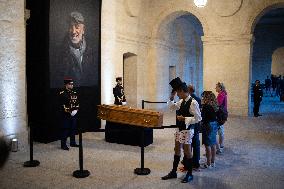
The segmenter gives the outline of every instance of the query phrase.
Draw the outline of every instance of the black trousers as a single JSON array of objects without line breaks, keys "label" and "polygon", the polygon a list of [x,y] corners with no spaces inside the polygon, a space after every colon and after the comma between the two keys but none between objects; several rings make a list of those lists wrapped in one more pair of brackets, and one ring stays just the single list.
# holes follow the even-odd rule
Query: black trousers
[{"label": "black trousers", "polygon": [[194,131],[194,135],[192,139],[193,156],[192,159],[193,167],[195,168],[199,168],[200,166],[199,162],[200,158],[200,147],[199,132],[199,128],[197,127],[195,127]]},{"label": "black trousers", "polygon": [[66,146],[66,142],[68,137],[70,137],[70,144],[72,144],[72,145],[76,143],[75,141],[75,137],[77,121],[77,116],[64,116],[62,122],[63,120],[63,124],[61,136],[61,144],[62,146]]},{"label": "black trousers", "polygon": [[261,101],[257,100],[254,101],[254,106],[253,111],[255,116],[257,116],[259,114],[259,110],[260,104]]}]

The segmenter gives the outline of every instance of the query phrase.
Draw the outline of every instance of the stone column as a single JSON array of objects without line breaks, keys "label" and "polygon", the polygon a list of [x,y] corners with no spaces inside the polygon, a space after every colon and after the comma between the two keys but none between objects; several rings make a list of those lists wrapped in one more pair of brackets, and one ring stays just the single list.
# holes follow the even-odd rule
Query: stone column
[{"label": "stone column", "polygon": [[251,49],[252,35],[236,35],[232,36],[206,36],[202,37],[204,48],[203,55],[204,59],[203,70],[204,86],[204,90],[211,90],[215,92],[215,86],[217,82],[223,82],[225,86],[228,93],[228,108],[230,114],[239,115],[243,115],[247,116],[249,112],[250,97],[251,75]]},{"label": "stone column", "polygon": [[116,24],[116,3],[112,0],[104,0],[102,1],[102,5],[101,28],[101,103],[104,104],[113,104],[114,100],[112,91],[115,83],[115,64],[117,60],[113,59],[116,57],[114,55],[116,51],[115,52],[116,44],[116,36],[115,32]]},{"label": "stone column", "polygon": [[0,70],[0,131],[5,135],[16,135],[21,145],[21,137],[26,137],[27,114],[26,103],[26,71],[25,26],[25,17],[24,13],[25,11],[24,0],[11,0],[7,1],[1,1],[0,5]]}]

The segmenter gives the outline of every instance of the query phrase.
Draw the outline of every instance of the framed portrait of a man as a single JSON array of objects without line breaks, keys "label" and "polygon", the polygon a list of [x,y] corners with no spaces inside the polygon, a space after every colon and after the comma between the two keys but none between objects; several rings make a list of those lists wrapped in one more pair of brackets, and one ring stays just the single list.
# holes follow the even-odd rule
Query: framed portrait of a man
[{"label": "framed portrait of a man", "polygon": [[62,83],[65,77],[72,78],[76,87],[97,86],[99,81],[98,74],[99,76],[99,51],[100,43],[99,45],[100,33],[100,12],[101,0],[50,0],[49,21],[49,60],[50,64],[49,68],[50,74],[50,88],[58,88],[62,87]]},{"label": "framed portrait of a man", "polygon": [[66,86],[64,82],[67,78],[72,79],[79,103],[79,109],[76,115],[78,124],[83,131],[94,131],[100,128],[100,120],[96,118],[97,110],[96,106],[101,102],[100,91],[100,32],[101,0],[26,0],[26,6],[30,11],[30,17],[27,21],[26,30],[27,54],[27,64],[26,68],[27,80],[27,102],[28,122],[34,124],[34,140],[45,143],[57,140],[61,134],[62,118],[61,110],[62,106],[60,99],[60,93]]}]

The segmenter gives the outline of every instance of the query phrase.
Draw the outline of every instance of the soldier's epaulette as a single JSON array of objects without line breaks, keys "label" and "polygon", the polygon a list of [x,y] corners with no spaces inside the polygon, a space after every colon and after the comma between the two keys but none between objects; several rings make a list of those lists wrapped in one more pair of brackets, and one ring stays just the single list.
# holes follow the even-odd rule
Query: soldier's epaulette
[{"label": "soldier's epaulette", "polygon": [[60,95],[64,93],[65,91],[64,90],[59,93]]}]

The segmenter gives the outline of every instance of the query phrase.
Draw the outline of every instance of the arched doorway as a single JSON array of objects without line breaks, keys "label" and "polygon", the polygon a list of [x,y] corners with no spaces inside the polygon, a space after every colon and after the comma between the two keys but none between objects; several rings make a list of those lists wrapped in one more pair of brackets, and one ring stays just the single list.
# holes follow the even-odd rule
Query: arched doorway
[{"label": "arched doorway", "polygon": [[[284,39],[283,35],[284,31],[284,4],[280,5],[269,7],[264,10],[257,16],[253,25],[252,31],[255,38],[253,46],[252,60],[251,83],[251,87],[256,80],[260,80],[263,90],[264,94],[263,99],[261,105],[260,112],[264,114],[273,113],[281,111],[284,111],[280,104],[279,95],[277,91],[277,86],[279,83],[279,75],[272,76],[272,65],[273,55],[276,50],[277,49],[284,46]],[[265,89],[265,80],[271,80],[271,89]],[[249,108],[251,113],[252,111],[253,103],[252,102]],[[250,95],[253,96],[252,90]]]},{"label": "arched doorway", "polygon": [[273,52],[272,57],[272,66],[271,71],[273,75],[280,75],[284,76],[284,47],[281,47],[277,49]]},{"label": "arched doorway", "polygon": [[125,95],[127,100],[127,103],[129,107],[137,107],[137,55],[133,53],[128,52],[123,54],[123,79]]},{"label": "arched doorway", "polygon": [[200,95],[203,89],[203,45],[200,37],[203,36],[203,28],[198,18],[189,12],[176,12],[169,15],[162,21],[157,30],[155,45],[156,49],[156,77],[157,94],[159,94],[158,99],[161,100],[167,100],[169,93],[171,90],[169,83],[174,77],[179,77],[188,84],[193,84],[196,88],[197,95]]}]

